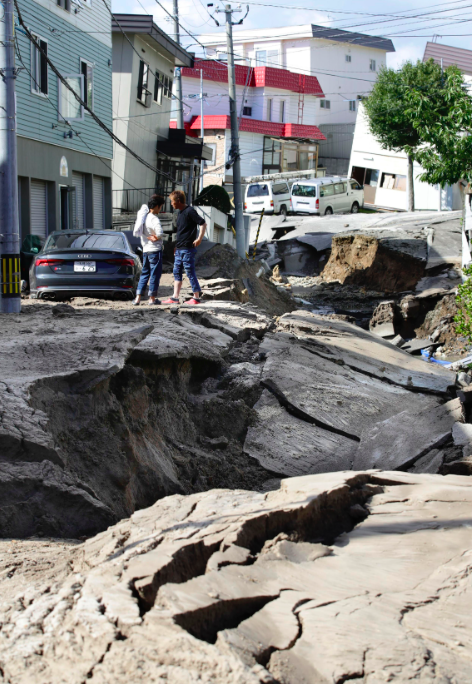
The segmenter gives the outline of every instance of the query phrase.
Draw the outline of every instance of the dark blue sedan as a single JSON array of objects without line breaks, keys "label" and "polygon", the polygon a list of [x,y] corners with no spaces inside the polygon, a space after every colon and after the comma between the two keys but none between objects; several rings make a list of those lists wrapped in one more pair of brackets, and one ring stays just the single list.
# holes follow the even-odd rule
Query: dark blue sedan
[{"label": "dark blue sedan", "polygon": [[108,230],[71,230],[53,232],[47,239],[43,247],[34,260],[30,269],[30,297],[35,298],[58,300],[76,296],[90,296],[95,297],[104,296],[125,299],[134,297],[142,268],[140,259],[133,251],[124,233]]}]

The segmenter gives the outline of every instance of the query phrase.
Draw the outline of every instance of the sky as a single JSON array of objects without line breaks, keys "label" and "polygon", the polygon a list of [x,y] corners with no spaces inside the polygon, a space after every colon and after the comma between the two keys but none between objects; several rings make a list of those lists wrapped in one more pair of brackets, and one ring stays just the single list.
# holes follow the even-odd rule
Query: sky
[{"label": "sky", "polygon": [[[387,55],[387,65],[395,69],[408,60],[415,61],[422,58],[426,42],[432,40],[447,45],[472,49],[472,0],[452,0],[448,2],[437,0],[385,0],[378,2],[366,0],[331,0],[249,0],[249,12],[242,27],[236,26],[233,30],[236,37],[239,30],[249,29],[298,26],[311,23],[374,35],[389,36],[393,42],[396,52]],[[206,0],[179,0],[179,18],[181,25],[181,44],[199,56],[203,56],[203,49],[191,37],[216,32],[224,33],[224,27],[217,28],[208,12],[223,7],[223,3],[213,0],[214,6],[208,9]],[[172,0],[112,0],[112,11],[119,13],[152,14],[157,25],[169,34],[173,35],[173,26],[170,18],[158,3],[172,13]],[[246,4],[241,4],[244,11],[236,16],[241,19],[245,13]],[[214,14],[220,21],[224,23],[224,14]]]}]

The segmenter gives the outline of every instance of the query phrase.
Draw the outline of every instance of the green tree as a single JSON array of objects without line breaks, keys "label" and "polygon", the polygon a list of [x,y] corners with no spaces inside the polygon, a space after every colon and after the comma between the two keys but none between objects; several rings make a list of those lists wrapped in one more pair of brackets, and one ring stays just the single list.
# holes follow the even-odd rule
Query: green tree
[{"label": "green tree", "polygon": [[[471,144],[459,135],[468,128],[472,119],[471,101],[464,86],[462,75],[457,67],[451,66],[444,70],[431,59],[426,62],[406,63],[397,71],[385,68],[381,70],[370,95],[364,102],[371,132],[385,149],[406,152],[408,159],[408,209],[414,211],[413,160],[417,160],[426,171],[419,177],[426,182],[444,184],[457,182],[464,175],[459,173]],[[456,157],[458,153],[462,163]]]},{"label": "green tree", "polygon": [[440,74],[440,98],[433,97],[426,92],[416,89],[409,91],[407,99],[407,110],[415,119],[414,124],[420,136],[421,146],[415,151],[415,157],[425,171],[419,176],[422,181],[443,186],[452,185],[462,180],[468,182],[472,181],[472,112],[472,99],[465,84],[461,71],[455,66],[450,66]]}]

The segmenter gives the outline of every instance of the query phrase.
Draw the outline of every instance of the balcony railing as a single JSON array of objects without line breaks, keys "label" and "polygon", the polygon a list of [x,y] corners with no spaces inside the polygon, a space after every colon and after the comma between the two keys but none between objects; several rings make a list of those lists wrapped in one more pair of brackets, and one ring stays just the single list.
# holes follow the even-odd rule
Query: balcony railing
[{"label": "balcony railing", "polygon": [[140,207],[148,201],[152,194],[156,193],[156,188],[146,188],[142,189],[134,189],[112,190],[112,200],[113,214],[133,213],[138,211]]}]

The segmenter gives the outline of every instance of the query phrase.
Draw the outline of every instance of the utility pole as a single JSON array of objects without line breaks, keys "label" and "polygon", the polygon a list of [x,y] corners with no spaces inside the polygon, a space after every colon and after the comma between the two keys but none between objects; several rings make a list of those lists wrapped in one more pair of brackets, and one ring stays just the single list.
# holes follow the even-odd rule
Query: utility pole
[{"label": "utility pole", "polygon": [[[201,127],[201,134],[202,144],[204,141],[204,125],[203,92],[203,69],[200,69],[200,105]],[[200,170],[199,191],[201,194],[203,188],[204,161],[202,157],[200,165]]]},{"label": "utility pole", "polygon": [[[183,114],[182,89],[181,75],[181,71],[180,67],[176,67],[175,72],[175,93],[177,100],[177,129],[184,129]],[[178,0],[173,0],[174,31],[174,41],[180,45],[179,21],[178,8]]]},{"label": "utility pole", "polygon": [[14,45],[14,23],[13,0],[3,0],[4,15],[0,25],[0,144],[0,249],[1,253],[0,266],[0,300],[2,313],[21,313],[21,284],[18,201],[17,158],[15,86],[16,75]]},{"label": "utility pole", "polygon": [[[239,132],[237,110],[235,73],[233,41],[232,30],[232,14],[238,12],[242,11],[240,8],[232,9],[231,5],[227,4],[224,9],[217,9],[216,12],[224,12],[226,21],[227,52],[228,60],[228,76],[231,134],[231,146],[229,163],[233,165],[233,182],[235,213],[236,244],[238,255],[242,258],[246,258],[244,227],[243,207],[241,181],[239,137]],[[242,20],[234,23],[241,24]]]}]

